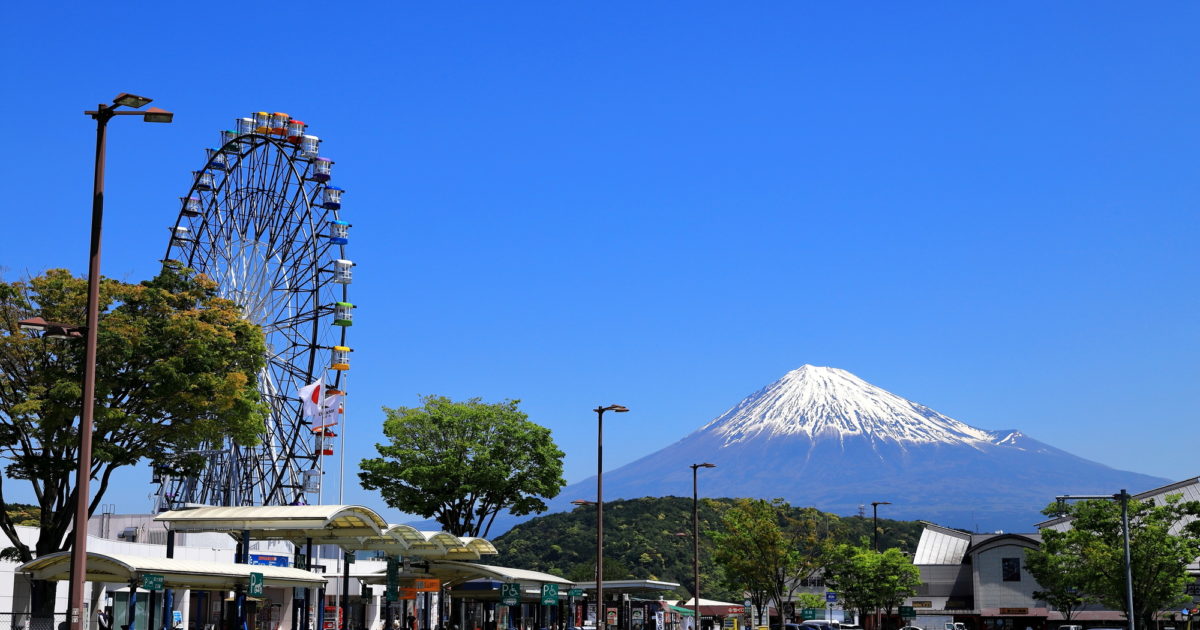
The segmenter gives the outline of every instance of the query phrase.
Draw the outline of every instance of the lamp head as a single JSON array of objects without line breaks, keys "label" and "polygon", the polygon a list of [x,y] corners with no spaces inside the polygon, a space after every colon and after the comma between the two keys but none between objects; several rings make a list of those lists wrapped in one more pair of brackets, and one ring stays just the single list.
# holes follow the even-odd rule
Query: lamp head
[{"label": "lamp head", "polygon": [[136,109],[150,103],[154,99],[127,93],[119,93],[113,100],[113,105],[130,107]]},{"label": "lamp head", "polygon": [[890,505],[891,503],[892,502],[882,501],[873,501],[875,502],[871,502],[872,506],[885,505]]},{"label": "lamp head", "polygon": [[143,118],[144,122],[161,123],[171,123],[173,118],[173,113],[156,107],[151,107],[145,111]]},{"label": "lamp head", "polygon": [[24,330],[42,332],[48,328],[50,324],[43,317],[32,317],[18,321],[19,329]]}]

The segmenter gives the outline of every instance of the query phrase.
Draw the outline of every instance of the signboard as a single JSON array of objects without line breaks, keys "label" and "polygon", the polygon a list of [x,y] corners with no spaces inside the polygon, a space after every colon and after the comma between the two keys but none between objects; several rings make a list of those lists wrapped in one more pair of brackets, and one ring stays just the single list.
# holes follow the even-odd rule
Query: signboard
[{"label": "signboard", "polygon": [[501,604],[507,606],[516,606],[520,601],[520,585],[517,583],[502,583],[500,591],[501,599]]},{"label": "signboard", "polygon": [[344,554],[344,559],[346,564],[351,564],[355,563],[356,557],[354,551],[345,551]]},{"label": "signboard", "polygon": [[415,600],[417,593],[416,589],[410,588],[402,587],[397,589],[397,598],[400,600],[404,600],[408,601]]},{"label": "signboard", "polygon": [[581,597],[583,594],[583,589],[574,588],[576,589],[569,589],[568,594],[569,597]]},{"label": "signboard", "polygon": [[616,625],[618,622],[618,609],[614,607],[606,607],[606,623],[609,625]]},{"label": "signboard", "polygon": [[141,588],[152,591],[162,590],[164,585],[164,576],[156,574],[142,574]]},{"label": "signboard", "polygon": [[399,579],[399,572],[400,560],[395,556],[389,556],[387,560],[385,596],[386,601],[397,601],[398,597]]},{"label": "signboard", "polygon": [[264,577],[262,573],[254,572],[249,573],[249,584],[247,592],[249,596],[260,597],[263,595],[263,589]]},{"label": "signboard", "polygon": [[252,553],[249,557],[249,565],[255,565],[285,567],[290,567],[288,556],[265,554],[256,554]]},{"label": "signboard", "polygon": [[172,615],[173,625],[180,625],[183,623],[183,619],[182,612],[178,610],[173,610]]},{"label": "signboard", "polygon": [[438,579],[420,578],[413,579],[413,588],[418,592],[440,592],[440,582]]},{"label": "signboard", "polygon": [[932,608],[932,600],[913,600],[911,603],[911,607],[916,608]]},{"label": "signboard", "polygon": [[1029,608],[1025,607],[1021,607],[1003,608],[1004,607],[998,609],[999,615],[1029,615]]},{"label": "signboard", "polygon": [[801,614],[802,620],[813,620],[821,618],[821,613],[823,613],[823,610],[818,608],[803,608]]},{"label": "signboard", "polygon": [[837,602],[837,593],[830,591],[825,593],[825,601],[828,603],[833,603]]},{"label": "signboard", "polygon": [[914,618],[915,614],[914,607],[910,606],[899,606],[899,614],[902,618],[909,619]]},{"label": "signboard", "polygon": [[736,619],[731,617],[724,619],[722,623],[723,628],[732,629],[736,629]]},{"label": "signboard", "polygon": [[1200,584],[1192,583],[1194,584],[1187,584],[1185,587],[1185,594],[1193,596],[1200,596]]},{"label": "signboard", "polygon": [[558,602],[558,584],[543,584],[541,587],[541,598],[540,600],[542,605],[556,605]]}]

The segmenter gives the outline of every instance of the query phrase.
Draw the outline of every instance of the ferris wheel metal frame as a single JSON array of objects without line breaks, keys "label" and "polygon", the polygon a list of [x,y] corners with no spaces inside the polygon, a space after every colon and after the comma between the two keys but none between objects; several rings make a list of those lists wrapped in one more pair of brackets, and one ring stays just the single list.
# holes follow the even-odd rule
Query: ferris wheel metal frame
[{"label": "ferris wheel metal frame", "polygon": [[181,204],[162,263],[177,264],[208,276],[217,283],[217,294],[236,302],[244,317],[262,326],[267,345],[266,364],[258,375],[258,389],[268,413],[258,445],[240,445],[231,440],[205,445],[191,453],[204,459],[204,468],[196,477],[156,470],[155,512],[190,505],[273,505],[306,504],[310,493],[321,494],[322,457],[331,453],[323,439],[333,433],[326,425],[336,424],[340,408],[316,417],[306,416],[299,389],[320,380],[330,392],[344,393],[350,350],[347,339],[354,308],[348,297],[354,263],[346,258],[349,223],[341,219],[341,188],[330,184],[333,160],[319,156],[320,138],[305,133],[307,125],[282,113],[257,112],[250,118],[237,118],[235,130],[223,131],[218,149],[207,149],[208,157],[202,169],[193,172],[193,183]]}]

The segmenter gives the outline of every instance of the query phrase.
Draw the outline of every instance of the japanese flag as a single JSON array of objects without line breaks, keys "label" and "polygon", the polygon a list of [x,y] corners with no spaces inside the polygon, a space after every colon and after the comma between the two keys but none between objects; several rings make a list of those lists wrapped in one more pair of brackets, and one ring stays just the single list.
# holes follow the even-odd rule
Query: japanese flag
[{"label": "japanese flag", "polygon": [[301,388],[299,392],[303,407],[302,415],[306,417],[315,417],[320,415],[324,393],[323,376],[314,383]]}]

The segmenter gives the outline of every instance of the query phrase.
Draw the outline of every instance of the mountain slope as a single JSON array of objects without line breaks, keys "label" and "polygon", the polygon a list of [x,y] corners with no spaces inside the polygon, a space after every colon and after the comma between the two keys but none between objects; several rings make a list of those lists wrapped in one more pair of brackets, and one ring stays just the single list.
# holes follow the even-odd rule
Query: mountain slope
[{"label": "mountain slope", "polygon": [[[605,473],[605,499],[691,494],[691,464],[708,461],[718,466],[700,473],[703,496],[781,497],[795,504],[847,515],[874,501],[891,501],[879,513],[896,518],[931,520],[949,526],[980,530],[1028,531],[1039,519],[1039,511],[1061,493],[1109,493],[1124,488],[1142,491],[1168,482],[1164,479],[1115,469],[1076,456],[1033,439],[1016,430],[988,431],[976,428],[874,386],[841,369],[805,365],[755,393],[693,433],[655,453]],[[565,510],[567,498],[595,496],[595,477],[568,486],[552,507]]]}]

